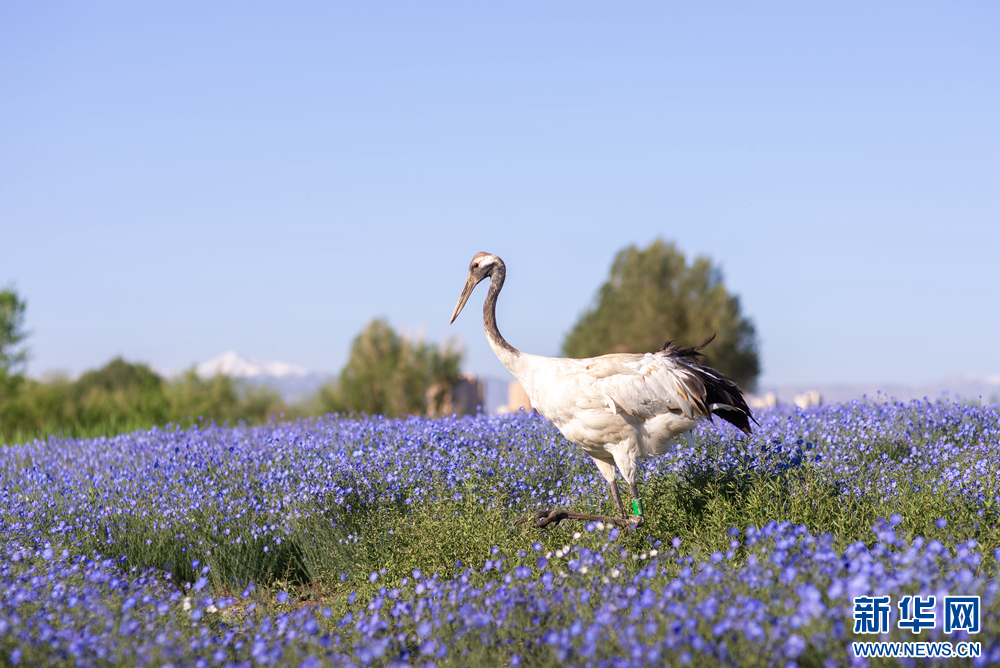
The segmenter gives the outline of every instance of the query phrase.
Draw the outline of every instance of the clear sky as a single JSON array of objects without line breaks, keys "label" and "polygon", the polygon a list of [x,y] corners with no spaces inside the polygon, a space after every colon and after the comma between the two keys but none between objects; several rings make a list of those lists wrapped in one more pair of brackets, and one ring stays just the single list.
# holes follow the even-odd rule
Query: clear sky
[{"label": "clear sky", "polygon": [[519,2],[281,3],[224,2],[0,3],[0,286],[13,284],[27,300],[33,375],[98,367],[117,355],[167,370],[180,369],[228,350],[336,373],[346,360],[351,340],[371,317],[385,316],[396,328],[436,341],[458,335],[467,350],[466,370],[508,378],[486,343],[481,322],[482,285],[454,327],[447,324],[474,252],[498,253],[509,267],[497,319],[510,343],[530,353],[557,355],[564,335],[592,301],[618,249],[664,237],[690,255],[710,255],[759,331],[764,383],[925,382],[955,374],[1000,374],[1000,4],[994,2],[666,3]]}]

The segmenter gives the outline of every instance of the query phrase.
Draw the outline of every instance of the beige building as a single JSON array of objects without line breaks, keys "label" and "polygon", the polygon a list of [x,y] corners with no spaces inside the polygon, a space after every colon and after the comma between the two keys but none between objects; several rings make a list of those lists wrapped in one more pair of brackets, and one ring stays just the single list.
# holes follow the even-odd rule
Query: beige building
[{"label": "beige building", "polygon": [[453,387],[445,394],[439,407],[435,406],[434,395],[439,387],[433,387],[428,390],[428,415],[450,415],[454,414],[463,415],[475,415],[483,406],[485,402],[485,382],[469,372],[469,374],[463,374]]},{"label": "beige building", "polygon": [[497,409],[497,413],[517,412],[523,407],[525,411],[532,411],[530,399],[520,383],[515,381],[508,385],[508,400],[506,405],[501,406]]}]

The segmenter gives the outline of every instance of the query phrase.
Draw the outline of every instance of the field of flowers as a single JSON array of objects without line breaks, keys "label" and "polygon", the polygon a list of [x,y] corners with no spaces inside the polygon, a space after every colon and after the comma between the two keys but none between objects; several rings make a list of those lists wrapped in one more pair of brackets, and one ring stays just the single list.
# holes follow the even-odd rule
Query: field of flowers
[{"label": "field of flowers", "polygon": [[[0,449],[0,665],[346,666],[394,665],[823,666],[870,664],[850,651],[852,640],[979,641],[981,656],[943,660],[950,666],[1000,663],[1000,528],[1000,411],[994,406],[880,400],[800,409],[781,407],[764,412],[752,439],[721,423],[700,426],[693,450],[682,441],[670,454],[641,464],[638,483],[646,506],[644,527],[623,533],[599,524],[568,523],[543,532],[514,522],[541,507],[556,504],[580,510],[611,512],[606,486],[590,460],[537,415],[391,420],[328,418],[251,426],[151,430],[110,438],[36,441]],[[888,596],[892,602],[887,635],[855,634],[855,596]],[[944,596],[980,596],[981,629],[943,633]],[[936,625],[917,635],[896,626],[903,596],[937,596]]]}]

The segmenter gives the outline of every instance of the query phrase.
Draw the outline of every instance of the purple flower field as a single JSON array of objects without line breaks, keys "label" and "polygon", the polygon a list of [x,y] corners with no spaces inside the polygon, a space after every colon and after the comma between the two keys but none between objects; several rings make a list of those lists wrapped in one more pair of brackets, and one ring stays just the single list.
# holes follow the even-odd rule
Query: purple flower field
[{"label": "purple flower field", "polygon": [[[646,525],[625,535],[598,524],[565,524],[544,533],[513,521],[547,504],[608,512],[606,487],[590,460],[535,415],[402,420],[329,418],[252,426],[149,430],[113,438],[39,441],[0,449],[0,663],[78,666],[563,665],[829,666],[870,664],[852,652],[852,641],[978,643],[978,657],[941,659],[950,666],[1000,663],[999,529],[1000,414],[996,408],[946,403],[857,402],[809,409],[779,408],[764,413],[751,439],[720,423],[700,426],[694,450],[683,443],[665,456],[641,464],[638,481],[646,506]],[[889,597],[886,633],[858,633],[855,597]],[[945,597],[979,596],[978,630],[966,619],[945,632]],[[934,597],[936,602],[921,613],[935,622],[918,633],[896,624],[913,616],[898,607],[903,597]]]}]

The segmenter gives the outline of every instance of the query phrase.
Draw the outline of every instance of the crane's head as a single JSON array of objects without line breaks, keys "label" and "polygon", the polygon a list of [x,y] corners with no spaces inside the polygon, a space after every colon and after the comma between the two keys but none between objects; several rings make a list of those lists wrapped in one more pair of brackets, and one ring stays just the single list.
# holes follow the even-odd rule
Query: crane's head
[{"label": "crane's head", "polygon": [[470,264],[468,277],[458,302],[454,310],[450,322],[453,323],[463,309],[474,289],[481,281],[490,276],[497,267],[503,267],[503,262],[498,256],[483,252],[475,254]]}]

